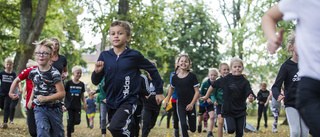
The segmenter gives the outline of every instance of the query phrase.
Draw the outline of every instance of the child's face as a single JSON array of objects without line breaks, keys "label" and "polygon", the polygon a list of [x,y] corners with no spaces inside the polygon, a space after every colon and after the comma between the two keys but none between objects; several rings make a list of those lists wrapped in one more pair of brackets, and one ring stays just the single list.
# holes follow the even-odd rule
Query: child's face
[{"label": "child's face", "polygon": [[241,63],[237,61],[233,63],[231,68],[232,74],[232,75],[236,75],[237,76],[241,75],[244,68],[242,64],[243,63]]},{"label": "child's face", "polygon": [[36,49],[35,58],[37,62],[40,66],[43,66],[49,64],[51,60],[51,56],[52,57],[50,53],[50,49],[48,47],[44,46],[41,46]]},{"label": "child's face", "polygon": [[224,77],[229,74],[230,70],[229,71],[229,66],[227,65],[221,65],[221,67],[219,69],[219,73],[220,73],[222,77]]},{"label": "child's face", "polygon": [[178,64],[179,68],[183,70],[185,70],[189,69],[190,65],[191,65],[188,58],[183,56],[182,56],[179,61]]},{"label": "child's face", "polygon": [[262,83],[261,86],[261,90],[265,91],[267,86],[266,83]]},{"label": "child's face", "polygon": [[115,27],[110,27],[110,31],[109,36],[110,34],[110,40],[111,44],[115,47],[125,47],[128,42],[130,41],[131,37],[129,36],[127,36],[127,34],[124,28],[120,26],[113,26]]},{"label": "child's face", "polygon": [[82,75],[82,71],[81,70],[77,70],[72,73],[72,74],[75,80],[79,80],[80,79]]},{"label": "child's face", "polygon": [[9,62],[6,62],[5,64],[5,68],[7,71],[11,71],[13,66],[13,63]]},{"label": "child's face", "polygon": [[218,76],[218,73],[215,71],[210,71],[208,75],[208,76],[211,82],[212,80],[212,82],[215,81]]}]

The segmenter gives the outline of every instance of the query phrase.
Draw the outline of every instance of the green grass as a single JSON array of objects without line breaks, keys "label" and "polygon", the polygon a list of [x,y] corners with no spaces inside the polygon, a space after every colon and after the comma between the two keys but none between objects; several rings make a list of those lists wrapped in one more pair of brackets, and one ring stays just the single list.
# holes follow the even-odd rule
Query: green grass
[{"label": "green grass", "polygon": [[[72,135],[75,137],[97,137],[101,136],[101,132],[99,124],[99,113],[97,113],[95,118],[94,127],[93,129],[87,128],[87,126],[84,112],[82,112],[82,116],[81,123],[80,125],[75,126],[75,131]],[[290,132],[289,130],[289,126],[279,124],[278,131],[279,129],[279,133],[272,133],[271,128],[273,121],[273,117],[268,117],[268,124],[269,128],[265,129],[263,125],[264,124],[263,120],[261,120],[260,131],[251,133],[245,133],[245,137],[257,136],[260,137],[273,137],[282,136],[284,137],[289,136]],[[22,137],[29,136],[28,129],[26,123],[26,119],[24,118],[18,118],[14,119],[15,124],[11,125],[12,124],[9,124],[7,129],[4,129],[0,128],[0,136],[4,136],[9,137],[13,136],[16,137]],[[164,118],[161,124],[161,126],[158,126],[158,120],[155,126],[151,131],[149,135],[151,137],[174,137],[174,129],[172,128],[167,129],[166,126],[166,118]],[[246,121],[254,126],[256,126],[257,120],[257,116],[248,116]],[[189,132],[190,137],[206,137],[208,133],[196,133],[198,132],[193,133]],[[64,116],[64,121],[63,121],[66,131],[66,115],[67,113],[65,111]],[[217,137],[217,128],[213,128],[213,135]],[[232,137],[236,135],[232,134],[226,134],[225,132],[224,136],[228,137]],[[286,117],[280,117],[279,119],[279,123],[282,123],[285,118]],[[107,132],[107,136],[111,136],[110,132],[108,130]],[[2,122],[3,117],[1,114],[0,118],[1,122]],[[0,125],[2,127],[2,123],[1,124]],[[140,134],[141,136],[141,132],[140,130]],[[159,119],[160,117],[157,118]]]}]

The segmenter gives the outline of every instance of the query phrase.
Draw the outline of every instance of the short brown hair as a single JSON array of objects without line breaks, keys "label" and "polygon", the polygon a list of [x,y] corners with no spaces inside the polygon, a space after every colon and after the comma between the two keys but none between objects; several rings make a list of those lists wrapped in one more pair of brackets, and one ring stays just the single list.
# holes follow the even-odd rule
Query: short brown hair
[{"label": "short brown hair", "polygon": [[130,36],[131,32],[131,26],[129,22],[125,21],[113,21],[115,22],[111,23],[110,28],[115,26],[119,26],[124,28],[127,34],[127,36]]}]

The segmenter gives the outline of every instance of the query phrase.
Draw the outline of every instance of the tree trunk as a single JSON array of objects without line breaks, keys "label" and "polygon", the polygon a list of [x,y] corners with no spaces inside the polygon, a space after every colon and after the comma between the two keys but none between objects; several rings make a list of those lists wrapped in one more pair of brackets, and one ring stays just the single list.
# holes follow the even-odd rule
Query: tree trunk
[{"label": "tree trunk", "polygon": [[[23,0],[21,1],[20,22],[20,40],[19,44],[20,44],[23,50],[18,50],[14,59],[14,70],[18,75],[24,69],[26,68],[26,64],[28,60],[32,58],[35,48],[35,47],[32,43],[39,39],[44,23],[46,18],[46,14],[49,0],[39,0],[36,12],[34,18],[34,20],[32,16],[32,0]],[[23,117],[21,110],[21,105],[16,105],[20,107],[19,109],[16,109],[16,117]]]},{"label": "tree trunk", "polygon": [[124,18],[121,20],[125,20],[125,16],[126,16],[129,9],[129,0],[119,0],[119,6],[118,10],[119,8],[118,13],[119,15],[123,15]]}]

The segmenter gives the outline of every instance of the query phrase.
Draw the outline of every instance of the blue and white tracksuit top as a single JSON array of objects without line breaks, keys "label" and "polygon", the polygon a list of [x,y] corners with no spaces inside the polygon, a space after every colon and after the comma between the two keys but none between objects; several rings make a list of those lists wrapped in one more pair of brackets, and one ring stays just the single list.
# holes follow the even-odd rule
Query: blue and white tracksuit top
[{"label": "blue and white tracksuit top", "polygon": [[118,56],[114,53],[113,48],[107,51],[103,51],[99,56],[98,61],[104,61],[104,67],[102,71],[98,73],[93,72],[91,78],[93,84],[98,85],[101,81],[104,75],[105,77],[105,85],[103,88],[106,94],[106,98],[107,102],[106,106],[112,109],[116,109],[123,103],[136,104],[138,98],[138,94],[140,90],[141,78],[141,73],[139,69],[143,69],[150,73],[150,75],[155,83],[155,88],[158,94],[163,94],[163,83],[161,78],[156,67],[138,51],[126,47],[126,50]]}]

